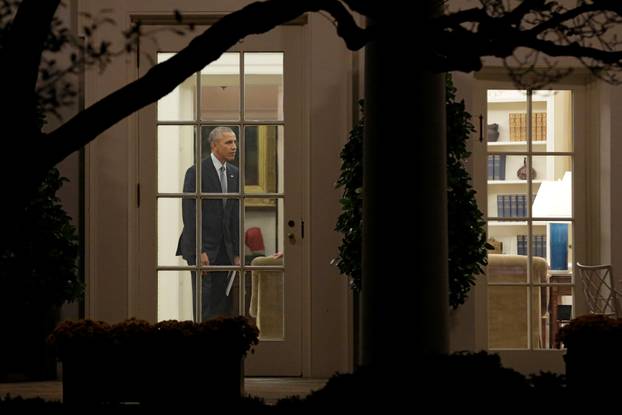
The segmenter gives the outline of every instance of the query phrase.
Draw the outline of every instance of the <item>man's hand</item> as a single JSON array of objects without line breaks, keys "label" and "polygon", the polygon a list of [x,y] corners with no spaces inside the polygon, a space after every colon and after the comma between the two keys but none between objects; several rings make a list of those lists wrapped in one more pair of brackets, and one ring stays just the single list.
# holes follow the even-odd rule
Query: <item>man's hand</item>
[{"label": "man's hand", "polygon": [[234,265],[240,265],[241,261],[240,260],[240,256],[234,256],[234,257],[233,261]]},{"label": "man's hand", "polygon": [[200,258],[200,262],[201,266],[209,266],[209,260],[208,256],[206,252],[202,252]]}]

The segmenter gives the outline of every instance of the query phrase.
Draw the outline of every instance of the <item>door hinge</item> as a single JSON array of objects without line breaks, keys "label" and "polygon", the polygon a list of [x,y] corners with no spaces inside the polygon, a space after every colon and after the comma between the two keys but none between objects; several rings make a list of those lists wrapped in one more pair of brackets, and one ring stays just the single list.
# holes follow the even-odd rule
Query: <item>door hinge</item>
[{"label": "door hinge", "polygon": [[304,228],[305,230],[304,225],[304,220],[301,220],[301,239],[304,239],[304,233],[305,235]]},{"label": "door hinge", "polygon": [[137,183],[136,186],[136,199],[137,207],[140,207],[141,197],[140,187],[140,183]]}]

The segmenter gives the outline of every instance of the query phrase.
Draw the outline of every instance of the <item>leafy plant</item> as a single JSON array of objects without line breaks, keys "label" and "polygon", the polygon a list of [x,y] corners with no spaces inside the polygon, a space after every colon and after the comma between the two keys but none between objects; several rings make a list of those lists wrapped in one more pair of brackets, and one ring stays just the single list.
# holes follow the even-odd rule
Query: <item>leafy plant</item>
[{"label": "leafy plant", "polygon": [[[343,195],[340,201],[342,208],[342,212],[337,220],[336,230],[344,234],[339,249],[339,256],[330,262],[336,264],[342,274],[348,276],[351,288],[358,291],[361,287],[362,271],[362,202],[363,168],[362,160],[363,152],[363,133],[365,118],[361,117],[358,123],[350,132],[348,140],[340,154],[342,161],[341,174],[336,184],[337,187],[343,187]],[[363,106],[362,99],[359,103],[362,112]]]},{"label": "leafy plant", "polygon": [[475,197],[476,191],[472,188],[470,175],[464,166],[464,161],[472,154],[467,150],[466,143],[475,129],[471,121],[472,116],[465,109],[464,101],[456,101],[456,89],[453,84],[451,74],[446,75],[446,112],[447,134],[447,171],[448,205],[448,245],[449,303],[455,309],[465,301],[471,288],[475,283],[475,275],[484,274],[483,266],[487,265],[487,248],[492,248],[486,243],[485,220],[483,214],[479,209]]},{"label": "leafy plant", "polygon": [[[466,147],[466,142],[475,130],[471,121],[471,115],[465,110],[464,101],[456,101],[456,90],[451,79],[451,75],[447,75],[446,86],[447,140],[447,169],[449,241],[449,305],[455,309],[466,300],[469,290],[475,283],[475,276],[484,273],[483,267],[487,264],[487,248],[484,218],[476,203],[475,192],[470,183],[470,177],[464,166],[464,162],[470,155]],[[341,174],[336,184],[337,187],[343,187],[343,195],[341,199],[342,212],[337,221],[336,230],[344,235],[339,249],[339,256],[331,262],[337,265],[341,273],[349,277],[351,287],[355,290],[360,290],[362,274],[361,266],[362,250],[362,199],[363,171],[362,161],[364,117],[351,131],[348,140],[340,154],[342,161]]]},{"label": "leafy plant", "polygon": [[0,300],[4,307],[12,308],[17,307],[31,309],[46,309],[79,299],[83,292],[83,285],[79,278],[77,264],[79,248],[76,230],[56,194],[59,189],[67,179],[60,175],[58,169],[53,168],[48,173],[37,194],[33,196],[19,220],[19,233],[16,239],[0,253]]}]

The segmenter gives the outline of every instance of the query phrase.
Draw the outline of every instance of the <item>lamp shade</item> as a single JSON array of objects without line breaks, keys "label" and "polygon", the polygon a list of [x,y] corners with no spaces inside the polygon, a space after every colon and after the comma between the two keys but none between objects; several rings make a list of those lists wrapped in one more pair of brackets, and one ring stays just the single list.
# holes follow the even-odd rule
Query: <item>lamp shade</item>
[{"label": "lamp shade", "polygon": [[562,179],[555,181],[544,180],[541,184],[535,198],[532,209],[532,215],[535,217],[561,218],[570,218],[572,215],[572,177],[570,171],[566,171]]}]

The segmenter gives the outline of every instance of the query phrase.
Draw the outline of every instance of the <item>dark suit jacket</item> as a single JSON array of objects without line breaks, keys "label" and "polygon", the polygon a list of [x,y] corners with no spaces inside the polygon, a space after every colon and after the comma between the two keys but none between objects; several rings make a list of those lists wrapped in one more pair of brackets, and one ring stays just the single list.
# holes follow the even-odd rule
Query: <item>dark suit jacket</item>
[{"label": "dark suit jacket", "polygon": [[[202,247],[201,252],[206,252],[212,265],[214,263],[223,242],[225,251],[231,263],[234,256],[239,256],[239,201],[235,199],[227,199],[226,207],[223,207],[222,199],[202,199],[202,228],[201,241]],[[196,214],[195,215],[196,199],[192,198],[184,198],[182,202],[182,210],[184,227],[178,243],[176,255],[180,255],[190,262],[194,262],[196,258],[195,240]],[[220,181],[210,155],[201,162],[202,193],[221,193]],[[239,192],[239,168],[227,162],[227,190],[231,193]],[[194,193],[196,182],[196,166],[191,166],[186,173],[183,188],[183,192]]]}]

